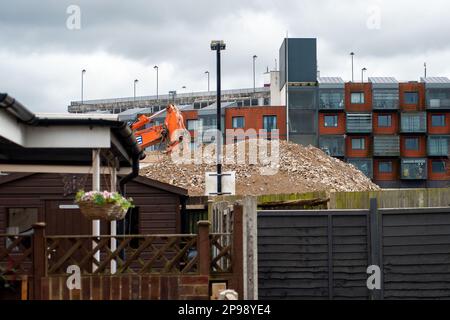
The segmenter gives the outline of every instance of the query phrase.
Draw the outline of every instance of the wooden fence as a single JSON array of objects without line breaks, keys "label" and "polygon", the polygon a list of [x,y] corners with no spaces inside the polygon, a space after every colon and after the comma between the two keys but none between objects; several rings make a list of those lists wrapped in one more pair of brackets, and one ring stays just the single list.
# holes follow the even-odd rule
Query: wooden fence
[{"label": "wooden fence", "polygon": [[[68,277],[68,266],[79,266],[83,279],[89,279],[90,291],[97,277],[113,282],[115,278],[128,279],[157,279],[161,297],[178,298],[173,294],[168,296],[167,292],[175,292],[173,288],[167,288],[163,286],[188,286],[178,294],[189,297],[195,297],[197,293],[204,297],[204,288],[198,290],[189,285],[204,285],[188,281],[203,281],[204,277],[216,281],[222,281],[242,295],[242,236],[233,232],[210,232],[210,221],[198,221],[198,234],[141,235],[95,236],[75,235],[49,236],[45,235],[45,223],[34,224],[32,236],[10,235],[0,235],[0,279],[11,280],[26,278],[26,283],[31,285],[27,288],[29,299],[67,298],[62,280]],[[242,207],[233,210],[237,216],[233,221],[232,230],[242,230]],[[151,297],[142,292],[142,285],[139,285],[140,291],[129,295],[136,297]],[[116,240],[116,250],[111,249],[111,240]],[[115,265],[115,273],[111,267],[112,261]],[[84,294],[74,294],[78,298]],[[108,295],[113,299],[118,296]],[[89,296],[85,291],[84,296]],[[134,288],[130,285],[130,291]]]},{"label": "wooden fence", "polygon": [[[259,210],[258,215],[258,246],[259,298],[264,299],[450,299],[450,207],[432,208],[378,209],[374,198],[370,209],[344,210]],[[367,268],[374,265],[380,267],[380,289],[370,290],[367,286],[368,273]]]}]

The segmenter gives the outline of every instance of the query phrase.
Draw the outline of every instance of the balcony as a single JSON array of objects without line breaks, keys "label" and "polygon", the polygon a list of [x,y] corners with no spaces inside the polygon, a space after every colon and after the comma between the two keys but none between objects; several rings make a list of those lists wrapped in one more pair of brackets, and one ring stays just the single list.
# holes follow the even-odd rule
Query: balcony
[{"label": "balcony", "polygon": [[450,136],[446,135],[448,136],[429,136],[427,146],[428,144],[428,156],[439,156],[448,157],[449,155],[449,148]]},{"label": "balcony", "polygon": [[344,136],[320,136],[319,139],[319,148],[327,154],[334,157],[341,157],[345,155],[345,141]]},{"label": "balcony", "polygon": [[399,94],[398,90],[373,90],[373,110],[395,110],[399,109]]},{"label": "balcony", "polygon": [[402,113],[401,116],[401,132],[404,133],[425,133],[427,129],[426,113],[424,112],[415,112],[413,113]]},{"label": "balcony", "polygon": [[375,136],[374,138],[373,153],[374,156],[392,156],[397,157],[395,156],[400,156],[400,140],[399,136]]},{"label": "balcony", "polygon": [[426,180],[427,178],[427,160],[425,159],[402,159],[401,162],[401,179],[410,180]]},{"label": "balcony", "polygon": [[348,157],[347,162],[353,165],[362,172],[368,177],[372,179],[373,177],[373,163],[372,159],[366,158],[349,158]]},{"label": "balcony", "polygon": [[437,88],[435,89],[428,89],[426,93],[427,107],[427,109],[436,110],[450,110],[450,89],[448,88]]},{"label": "balcony", "polygon": [[347,113],[346,116],[346,127],[347,133],[371,133],[372,131],[372,114],[370,113]]},{"label": "balcony", "polygon": [[344,108],[344,90],[320,90],[319,93],[319,110],[343,110]]}]

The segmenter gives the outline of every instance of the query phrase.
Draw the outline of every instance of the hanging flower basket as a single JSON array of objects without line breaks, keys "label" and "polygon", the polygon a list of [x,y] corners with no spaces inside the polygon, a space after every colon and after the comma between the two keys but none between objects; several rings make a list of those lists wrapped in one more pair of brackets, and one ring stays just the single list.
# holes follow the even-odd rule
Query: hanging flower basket
[{"label": "hanging flower basket", "polygon": [[85,192],[83,189],[77,192],[75,200],[79,206],[80,210],[85,217],[92,220],[98,219],[111,221],[116,220],[120,220],[124,218],[129,208],[135,207],[134,206],[131,198],[125,198],[117,192],[102,191],[104,192],[94,191]]}]

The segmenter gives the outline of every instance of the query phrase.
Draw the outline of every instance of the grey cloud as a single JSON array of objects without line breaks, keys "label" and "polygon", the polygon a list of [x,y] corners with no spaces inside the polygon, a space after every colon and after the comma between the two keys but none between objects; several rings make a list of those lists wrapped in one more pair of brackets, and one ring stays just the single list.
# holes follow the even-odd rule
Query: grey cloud
[{"label": "grey cloud", "polygon": [[[354,0],[286,0],[218,1],[206,0],[148,1],[64,0],[52,1],[48,0],[32,1],[4,1],[0,13],[0,53],[11,56],[36,56],[36,63],[41,63],[40,58],[57,53],[63,55],[70,61],[74,55],[78,55],[77,65],[62,71],[64,76],[78,79],[77,69],[89,62],[89,57],[105,51],[108,55],[136,62],[149,71],[154,64],[167,64],[173,67],[172,78],[161,85],[161,92],[185,85],[191,90],[205,89],[204,70],[211,70],[211,84],[214,84],[215,58],[209,47],[210,39],[221,38],[227,42],[227,49],[223,55],[223,78],[225,88],[248,87],[252,85],[251,56],[257,54],[257,72],[260,79],[267,65],[272,68],[282,40],[287,29],[291,37],[317,37],[319,41],[319,64],[322,74],[337,75],[348,78],[348,52],[356,51],[358,64],[364,63],[373,70],[386,66],[379,72],[405,79],[415,73],[407,70],[417,67],[418,59],[427,58],[433,63],[442,65],[442,72],[450,72],[445,61],[438,61],[450,51],[448,36],[450,20],[441,18],[449,16],[450,4],[444,0],[415,1],[399,0],[395,1],[381,0],[360,1]],[[16,92],[33,103],[39,101],[39,108],[43,109],[61,99],[61,110],[72,100],[77,99],[78,81],[69,81],[62,83],[53,70],[56,66],[50,63],[28,70],[20,67],[20,63],[16,61],[14,66],[9,67],[7,72],[21,72],[14,75],[15,79],[0,85]],[[66,28],[66,8],[73,3],[81,7],[82,30],[71,31]],[[378,6],[381,11],[381,30],[371,30],[366,27],[369,6]],[[115,89],[103,89],[113,85],[109,79],[104,79],[90,89],[107,93],[105,98],[124,94]],[[122,65],[111,65],[109,69],[118,69],[117,74],[123,77],[127,72]],[[27,91],[19,85],[24,81],[34,90]],[[7,61],[0,63],[0,72],[6,72]],[[61,93],[55,94],[53,89],[59,85]],[[146,87],[154,87],[149,79]],[[123,79],[125,88],[128,84],[127,79]],[[94,70],[90,70],[89,76],[93,77]],[[129,74],[130,79],[138,75]]]}]

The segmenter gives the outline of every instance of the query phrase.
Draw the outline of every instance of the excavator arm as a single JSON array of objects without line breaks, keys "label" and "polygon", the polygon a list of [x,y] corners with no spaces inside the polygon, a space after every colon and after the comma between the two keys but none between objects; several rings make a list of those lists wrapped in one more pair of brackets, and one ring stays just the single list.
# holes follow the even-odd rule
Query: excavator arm
[{"label": "excavator arm", "polygon": [[138,143],[142,149],[163,142],[167,142],[167,146],[165,152],[170,153],[177,145],[183,141],[183,135],[186,130],[181,112],[179,110],[175,105],[169,104],[166,108],[166,116],[164,124],[151,126],[152,127],[141,129],[147,124],[153,122],[152,118],[159,114],[159,113],[153,115],[149,117],[141,115],[136,122],[131,125],[131,127]]}]

